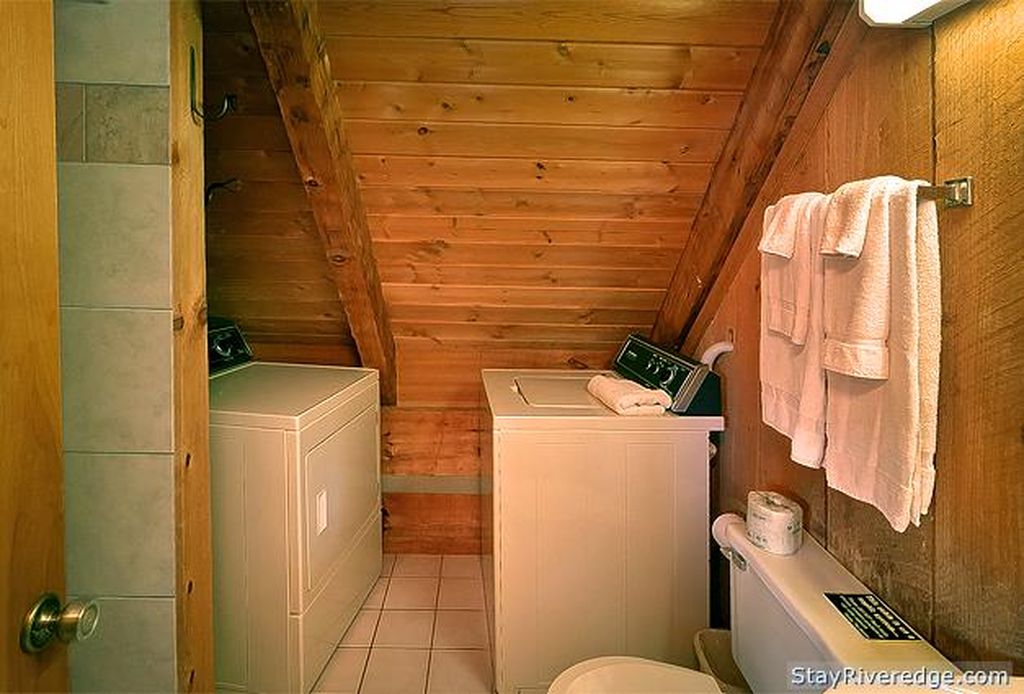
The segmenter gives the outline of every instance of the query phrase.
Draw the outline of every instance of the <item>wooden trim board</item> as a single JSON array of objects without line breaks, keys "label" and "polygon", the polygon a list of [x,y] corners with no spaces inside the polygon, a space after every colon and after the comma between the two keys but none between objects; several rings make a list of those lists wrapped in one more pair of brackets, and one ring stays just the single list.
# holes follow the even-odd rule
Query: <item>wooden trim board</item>
[{"label": "wooden trim board", "polygon": [[184,692],[206,692],[214,690],[212,550],[210,488],[208,370],[206,327],[203,138],[203,126],[192,119],[190,109],[189,48],[194,46],[198,55],[203,55],[199,0],[183,0],[170,3],[171,73],[170,101],[172,296],[174,319],[173,350],[173,391],[176,578],[175,583],[177,671],[177,690]]}]

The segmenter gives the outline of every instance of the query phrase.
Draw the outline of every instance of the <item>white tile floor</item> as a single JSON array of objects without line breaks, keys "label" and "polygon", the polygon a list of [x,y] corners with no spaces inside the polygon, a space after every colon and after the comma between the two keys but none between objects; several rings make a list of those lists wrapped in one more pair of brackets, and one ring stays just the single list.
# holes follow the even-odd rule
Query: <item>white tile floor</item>
[{"label": "white tile floor", "polygon": [[314,691],[335,694],[486,694],[492,691],[491,660],[486,626],[480,557],[476,556],[385,555],[381,577],[343,638],[316,686]]}]

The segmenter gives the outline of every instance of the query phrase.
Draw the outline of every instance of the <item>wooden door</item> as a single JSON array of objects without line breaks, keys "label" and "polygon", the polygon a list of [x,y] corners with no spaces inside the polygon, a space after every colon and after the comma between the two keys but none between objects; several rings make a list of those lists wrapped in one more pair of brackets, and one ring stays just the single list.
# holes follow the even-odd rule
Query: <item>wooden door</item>
[{"label": "wooden door", "polygon": [[43,591],[64,592],[61,408],[59,354],[58,265],[52,2],[0,2],[0,64],[5,68],[0,84],[0,620],[0,690],[27,691],[60,691],[67,687],[67,657],[65,648],[56,645],[32,657],[19,650],[19,629],[25,613]]}]

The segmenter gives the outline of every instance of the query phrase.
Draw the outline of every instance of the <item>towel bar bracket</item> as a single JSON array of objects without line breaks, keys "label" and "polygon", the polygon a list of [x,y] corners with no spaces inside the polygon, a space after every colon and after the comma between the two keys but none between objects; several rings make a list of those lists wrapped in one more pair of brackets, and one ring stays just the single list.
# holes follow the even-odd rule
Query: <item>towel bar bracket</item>
[{"label": "towel bar bracket", "polygon": [[922,186],[918,188],[918,196],[941,201],[947,208],[968,207],[973,206],[973,177],[967,177],[948,179],[940,186]]}]

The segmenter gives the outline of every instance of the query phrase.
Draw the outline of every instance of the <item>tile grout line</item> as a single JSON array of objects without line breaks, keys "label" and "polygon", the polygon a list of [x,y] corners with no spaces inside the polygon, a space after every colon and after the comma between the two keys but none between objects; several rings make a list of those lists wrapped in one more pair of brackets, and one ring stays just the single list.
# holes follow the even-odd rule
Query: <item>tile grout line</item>
[{"label": "tile grout line", "polygon": [[428,651],[426,674],[424,682],[424,694],[428,694],[429,690],[431,669],[433,659],[435,638],[436,636],[440,592],[443,573],[444,555],[441,555],[438,567],[437,582],[437,587],[435,591],[435,595],[431,635]]},{"label": "tile grout line", "polygon": [[391,570],[386,576],[382,575],[377,579],[385,578],[385,587],[384,594],[381,599],[381,606],[378,612],[378,616],[362,668],[356,691],[361,693],[365,682],[370,660],[373,652],[378,628],[383,614],[384,607],[390,588],[390,583],[393,572],[394,566],[392,563]]},{"label": "tile grout line", "polygon": [[370,645],[367,651],[367,655],[359,685],[360,691],[367,672],[370,659],[376,645],[376,640],[383,614],[384,601],[386,601],[388,591],[390,590],[390,574],[386,583],[384,595],[381,602],[381,609],[377,611],[377,615],[372,635],[371,634]]}]

